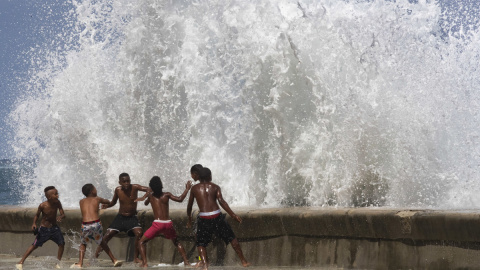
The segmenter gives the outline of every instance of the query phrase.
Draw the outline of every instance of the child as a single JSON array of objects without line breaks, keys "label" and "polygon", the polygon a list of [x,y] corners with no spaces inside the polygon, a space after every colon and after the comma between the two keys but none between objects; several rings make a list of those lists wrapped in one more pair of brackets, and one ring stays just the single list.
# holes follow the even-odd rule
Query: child
[{"label": "child", "polygon": [[[201,180],[200,179],[200,170],[204,168],[203,167],[201,164],[195,164],[190,168],[191,178],[195,181]],[[195,236],[195,242],[196,240],[197,225],[198,215],[198,211],[197,214],[195,221],[193,225],[192,231],[194,236]],[[199,255],[198,257],[199,261],[195,266],[196,267],[200,267],[198,266],[202,265],[201,257]],[[190,254],[194,252],[195,246],[193,246],[191,251],[189,252]],[[189,227],[192,225],[190,224],[187,226]]]},{"label": "child", "polygon": [[203,168],[204,167],[200,164],[196,164],[192,166],[190,170],[191,174],[191,178],[195,181],[199,181],[200,179],[200,173]]},{"label": "child", "polygon": [[147,263],[145,246],[147,242],[160,234],[163,234],[165,238],[170,239],[177,248],[183,258],[185,267],[190,265],[183,245],[178,241],[175,229],[174,230],[173,224],[169,217],[169,200],[172,200],[176,202],[183,202],[192,184],[191,180],[187,182],[185,191],[183,193],[180,197],[175,196],[168,192],[163,192],[163,186],[160,177],[154,176],[150,181],[149,185],[152,191],[147,193],[143,198],[135,200],[138,201],[144,200],[148,195],[148,200],[151,204],[155,220],[153,221],[152,225],[144,234],[140,240],[139,246],[140,252],[143,262],[140,267],[148,267]]},{"label": "child", "polygon": [[82,193],[87,197],[79,201],[82,218],[82,226],[81,243],[79,251],[79,262],[72,265],[71,268],[82,268],[87,243],[93,240],[104,249],[114,264],[114,267],[118,267],[122,265],[122,262],[117,260],[112,253],[108,246],[103,239],[103,229],[99,217],[99,206],[101,203],[109,205],[110,201],[97,196],[97,189],[91,184],[85,184],[82,188]]},{"label": "child", "polygon": [[[190,195],[187,208],[187,214],[189,218],[187,226],[190,227],[192,222],[192,206],[195,198],[200,211],[197,221],[196,243],[203,265],[203,269],[208,269],[208,258],[206,252],[206,247],[211,240],[212,234],[216,233],[219,237],[223,239],[226,244],[230,243],[241,260],[243,266],[247,268],[250,264],[244,257],[240,246],[230,226],[225,220],[225,215],[221,213],[218,203],[233,219],[241,223],[242,219],[235,214],[224,200],[219,186],[211,182],[211,172],[207,167],[194,169],[200,171],[200,183],[193,186]],[[192,179],[196,179],[191,169]]]},{"label": "child", "polygon": [[[137,203],[136,201],[139,191],[147,192],[148,188],[137,184],[131,184],[130,176],[126,173],[121,173],[119,176],[119,186],[115,188],[113,198],[109,204],[102,205],[102,209],[110,208],[116,204],[118,199],[120,205],[118,214],[117,215],[107,230],[106,234],[104,236],[105,243],[108,243],[110,239],[120,232],[125,232],[130,236],[135,236],[134,255],[134,261],[137,263],[141,262],[138,258],[138,246],[140,238],[143,232],[137,216]],[[101,246],[98,246],[94,256],[97,258],[102,250]]]},{"label": "child", "polygon": [[[65,215],[60,201],[58,200],[59,196],[57,189],[53,186],[49,186],[44,189],[44,192],[47,200],[39,205],[37,212],[33,220],[32,230],[36,236],[34,243],[28,248],[20,261],[16,264],[16,268],[20,270],[23,268],[23,264],[25,260],[34,250],[43,245],[46,241],[51,240],[55,242],[58,246],[58,251],[57,258],[60,262],[63,254],[65,242],[61,231],[56,222],[61,222]],[[42,213],[42,217],[40,227],[37,232],[37,221],[40,215]],[[57,218],[57,210],[58,210],[60,214]],[[57,263],[56,268],[60,268]]]}]

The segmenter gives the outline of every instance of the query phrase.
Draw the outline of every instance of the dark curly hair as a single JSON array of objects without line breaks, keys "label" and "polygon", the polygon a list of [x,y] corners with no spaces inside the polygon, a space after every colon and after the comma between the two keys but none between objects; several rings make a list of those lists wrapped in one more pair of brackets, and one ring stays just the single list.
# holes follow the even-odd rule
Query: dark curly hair
[{"label": "dark curly hair", "polygon": [[150,187],[153,191],[153,196],[158,197],[160,197],[163,193],[163,185],[161,179],[159,178],[161,177],[155,176],[151,178],[149,185]]},{"label": "dark curly hair", "polygon": [[46,193],[50,190],[55,189],[55,187],[53,186],[48,186],[44,189],[44,193]]},{"label": "dark curly hair", "polygon": [[200,179],[206,181],[210,181],[212,180],[212,176],[211,171],[209,168],[205,167],[203,167],[200,171]]},{"label": "dark curly hair", "polygon": [[203,166],[200,164],[196,164],[192,166],[190,170],[191,173],[197,173],[199,176],[200,174],[201,169],[203,169]]},{"label": "dark curly hair", "polygon": [[90,194],[94,187],[93,184],[89,183],[87,184],[85,184],[82,188],[82,192],[87,198],[89,194]]}]

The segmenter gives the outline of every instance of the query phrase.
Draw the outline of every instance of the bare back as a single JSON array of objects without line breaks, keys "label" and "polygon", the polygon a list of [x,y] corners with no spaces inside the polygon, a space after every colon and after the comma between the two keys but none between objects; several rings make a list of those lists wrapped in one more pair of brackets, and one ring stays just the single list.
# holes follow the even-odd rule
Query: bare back
[{"label": "bare back", "polygon": [[217,202],[218,199],[221,198],[221,192],[219,186],[211,182],[200,182],[192,187],[191,192],[192,196],[196,199],[200,212],[211,212],[220,209],[220,208]]},{"label": "bare back", "polygon": [[89,222],[94,221],[99,219],[99,207],[100,203],[109,203],[109,201],[100,197],[94,196],[96,197],[87,197],[81,200],[80,201],[80,207],[82,215],[82,221],[85,222]]},{"label": "bare back", "polygon": [[218,210],[222,207],[230,216],[236,220],[241,223],[242,219],[235,214],[231,209],[228,204],[223,198],[221,190],[219,186],[215,184],[210,181],[200,180],[200,182],[191,188],[189,200],[187,206],[187,214],[189,218],[188,226],[190,226],[192,221],[192,215],[191,217],[193,203],[196,199],[200,212],[206,213],[211,212]]},{"label": "bare back", "polygon": [[147,204],[150,203],[154,214],[155,219],[165,220],[169,220],[169,200],[181,203],[185,198],[192,185],[192,181],[188,181],[185,188],[184,192],[180,196],[176,196],[168,192],[164,192],[158,197],[154,196],[152,191],[148,191],[145,196],[148,196]]},{"label": "bare back", "polygon": [[150,203],[153,211],[154,217],[156,219],[165,220],[169,220],[169,201],[171,194],[168,192],[164,192],[161,197],[156,197],[151,194],[149,196]]}]

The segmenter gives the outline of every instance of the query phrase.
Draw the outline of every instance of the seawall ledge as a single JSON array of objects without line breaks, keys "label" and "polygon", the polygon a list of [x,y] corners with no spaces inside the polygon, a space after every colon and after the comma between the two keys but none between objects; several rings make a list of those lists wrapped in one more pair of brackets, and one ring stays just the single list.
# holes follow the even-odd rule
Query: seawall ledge
[{"label": "seawall ledge", "polygon": [[[244,220],[240,225],[228,216],[226,218],[240,242],[244,253],[250,262],[257,266],[334,267],[357,269],[477,269],[480,264],[480,211],[470,210],[386,209],[388,208],[327,208],[305,207],[279,208],[254,208],[234,207],[234,211]],[[3,242],[0,246],[0,254],[13,254],[19,258],[34,239],[31,227],[36,208],[0,206],[0,238]],[[59,225],[66,238],[64,258],[73,258],[78,256],[79,235],[81,222],[80,209],[65,209],[66,218]],[[149,242],[146,255],[151,260],[174,264],[180,263],[181,258],[171,242],[160,236]],[[180,240],[188,251],[188,256],[193,260],[196,253],[195,238],[191,228],[186,228],[187,218],[185,209],[170,209],[170,215]],[[234,251],[219,239],[214,238],[207,251],[214,265],[238,265],[238,259]],[[122,233],[109,242],[109,246],[115,255],[128,261],[133,259],[133,239]],[[154,217],[151,209],[139,209],[138,216],[143,229],[149,228]],[[119,209],[100,210],[100,218],[105,229],[110,225]],[[36,249],[33,256],[52,256],[56,247],[52,241],[48,241],[43,248]]]},{"label": "seawall ledge", "polygon": [[[267,238],[283,236],[300,236],[325,237],[375,239],[437,241],[457,241],[480,242],[480,210],[458,210],[398,209],[370,208],[332,208],[310,207],[293,207],[289,208],[240,208],[234,210],[243,220],[242,224],[235,223],[227,214],[227,218],[240,239],[248,239]],[[0,232],[29,232],[37,209],[21,207],[0,206],[0,215],[3,219],[0,223]],[[180,237],[187,237],[191,236],[191,230],[185,228],[187,218],[185,209],[170,209],[170,217],[175,223]],[[66,219],[59,224],[63,232],[80,228],[81,216],[79,209],[65,208]],[[117,209],[100,210],[102,223],[107,226],[117,213]],[[149,227],[153,219],[153,212],[148,209],[142,209],[138,211],[139,218]]]}]

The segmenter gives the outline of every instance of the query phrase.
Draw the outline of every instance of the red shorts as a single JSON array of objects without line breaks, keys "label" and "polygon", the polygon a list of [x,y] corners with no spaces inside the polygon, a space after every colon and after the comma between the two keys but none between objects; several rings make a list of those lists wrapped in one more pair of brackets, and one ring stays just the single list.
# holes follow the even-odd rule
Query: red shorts
[{"label": "red shorts", "polygon": [[173,222],[170,220],[164,221],[166,220],[154,220],[151,227],[144,233],[144,236],[148,238],[149,239],[151,239],[161,234],[163,234],[166,239],[172,239],[177,238],[176,232],[173,226]]}]

